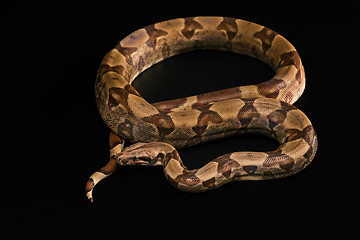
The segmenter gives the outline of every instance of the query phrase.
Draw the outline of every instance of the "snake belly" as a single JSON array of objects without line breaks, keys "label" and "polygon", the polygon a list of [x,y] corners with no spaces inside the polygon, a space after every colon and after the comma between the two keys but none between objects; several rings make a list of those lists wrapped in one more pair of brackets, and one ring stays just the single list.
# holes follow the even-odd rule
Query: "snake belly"
[{"label": "snake belly", "polygon": [[[121,41],[104,58],[99,68],[95,84],[96,100],[101,117],[118,139],[119,144],[112,147],[110,166],[135,164],[146,165],[162,165],[167,179],[176,187],[182,190],[198,192],[214,188],[233,180],[254,180],[276,178],[291,175],[303,169],[313,160],[317,147],[317,136],[311,123],[304,113],[292,105],[301,95],[305,87],[305,73],[300,57],[293,45],[277,33],[265,27],[243,20],[225,17],[189,17],[170,20],[153,24],[132,33]],[[241,86],[193,96],[150,104],[131,85],[137,75],[158,62],[175,55],[200,49],[213,49],[233,52],[250,56],[265,62],[275,71],[274,77],[267,81],[256,85]],[[276,139],[280,145],[277,150],[269,152],[234,152],[216,158],[200,169],[187,170],[180,158],[176,150],[212,140],[246,132],[265,134]],[[94,173],[87,185],[87,192],[91,193],[94,185],[112,171],[100,171],[103,175]],[[123,138],[137,144],[123,150]],[[91,194],[87,196],[92,199]]]}]

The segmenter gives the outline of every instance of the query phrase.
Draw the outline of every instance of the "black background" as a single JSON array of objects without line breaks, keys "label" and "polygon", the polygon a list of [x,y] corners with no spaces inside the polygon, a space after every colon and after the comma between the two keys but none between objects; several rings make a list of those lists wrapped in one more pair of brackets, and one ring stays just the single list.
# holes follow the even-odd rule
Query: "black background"
[{"label": "black background", "polygon": [[[166,234],[170,236],[194,235],[206,233],[213,235],[257,236],[263,233],[269,237],[306,235],[310,233],[321,235],[334,233],[343,235],[359,233],[355,226],[357,208],[355,174],[351,173],[357,160],[350,152],[349,137],[345,133],[355,137],[353,118],[345,104],[351,104],[353,95],[349,92],[356,82],[351,75],[352,64],[358,40],[358,32],[353,24],[356,18],[350,5],[304,6],[289,2],[289,6],[275,5],[244,5],[240,2],[166,4],[163,8],[159,3],[147,2],[110,4],[62,5],[51,3],[47,5],[13,4],[2,9],[2,51],[6,63],[2,65],[3,131],[5,141],[1,163],[1,212],[7,224],[0,226],[13,234],[46,235],[52,239],[56,238],[125,236],[128,232],[136,236],[146,236]],[[101,119],[95,104],[94,83],[97,68],[105,54],[113,48],[117,42],[132,32],[149,24],[178,17],[202,15],[228,16],[255,22],[274,30],[288,39],[297,49],[304,64],[307,82],[304,94],[295,104],[311,119],[319,138],[319,149],[312,164],[303,172],[284,179],[258,182],[235,182],[206,193],[194,194],[181,192],[172,187],[165,178],[161,167],[124,167],[98,185],[94,191],[94,205],[85,198],[84,187],[88,176],[108,162],[108,129]],[[273,73],[268,66],[249,57],[217,51],[206,51],[183,54],[154,66],[139,76],[134,85],[144,98],[151,102],[178,98],[235,86],[260,83],[272,77]],[[249,135],[234,137],[179,151],[184,163],[190,168],[198,168],[217,156],[234,151],[268,151],[277,149],[277,142],[267,137]]]}]

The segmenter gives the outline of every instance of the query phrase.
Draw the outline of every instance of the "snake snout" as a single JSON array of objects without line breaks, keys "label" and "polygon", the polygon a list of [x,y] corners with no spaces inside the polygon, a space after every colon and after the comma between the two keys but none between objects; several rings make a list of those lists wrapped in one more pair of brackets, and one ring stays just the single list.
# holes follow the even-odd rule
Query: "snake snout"
[{"label": "snake snout", "polygon": [[154,159],[152,158],[151,153],[150,153],[143,148],[128,149],[126,147],[123,152],[119,154],[116,158],[117,163],[120,165],[151,165]]}]

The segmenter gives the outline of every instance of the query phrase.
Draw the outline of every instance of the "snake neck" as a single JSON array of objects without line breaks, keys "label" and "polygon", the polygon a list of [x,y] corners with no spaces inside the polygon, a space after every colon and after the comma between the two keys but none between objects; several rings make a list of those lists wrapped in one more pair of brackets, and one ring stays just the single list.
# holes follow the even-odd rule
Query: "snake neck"
[{"label": "snake neck", "polygon": [[163,142],[153,142],[149,143],[137,143],[126,148],[119,154],[115,158],[119,165],[132,165],[155,166],[162,166],[164,170],[165,175],[171,184],[176,187],[185,191],[194,188],[200,188],[195,191],[201,191],[206,189],[202,187],[201,180],[195,175],[199,170],[199,169],[188,170],[186,166],[183,163],[179,155],[177,150],[171,145]]},{"label": "snake neck", "polygon": [[[233,160],[229,159],[230,154],[225,155],[214,160],[201,168],[189,170],[183,163],[176,149],[172,145],[162,142],[152,142],[150,143],[137,143],[126,148],[119,154],[115,158],[115,159],[119,165],[132,165],[155,166],[162,166],[166,177],[173,186],[183,191],[200,192],[205,191],[210,188],[215,188],[225,183],[230,176],[231,169],[238,167],[239,164],[234,165],[235,163]],[[215,164],[220,166],[218,168],[214,168]]]}]

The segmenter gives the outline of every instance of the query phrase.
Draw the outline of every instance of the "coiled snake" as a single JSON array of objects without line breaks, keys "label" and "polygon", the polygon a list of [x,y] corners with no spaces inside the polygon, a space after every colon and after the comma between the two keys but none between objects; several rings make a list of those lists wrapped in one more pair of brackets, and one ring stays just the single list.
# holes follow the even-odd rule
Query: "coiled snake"
[{"label": "coiled snake", "polygon": [[[95,185],[104,178],[113,173],[118,165],[135,165],[162,166],[166,177],[172,185],[183,191],[200,192],[215,188],[233,180],[257,180],[277,178],[291,175],[304,169],[313,159],[317,148],[317,136],[311,123],[304,113],[292,105],[301,95],[305,86],[305,77],[302,62],[295,48],[283,37],[270,29],[247,21],[225,17],[187,17],[160,22],[135,31],[125,38],[105,56],[98,70],[95,87],[97,105],[102,118],[111,130],[110,137],[110,160],[107,165],[91,175],[86,185],[86,195],[93,202],[92,192]],[[234,52],[251,56],[260,60],[271,66],[276,73],[274,77],[267,81],[256,85],[242,86],[184,98],[150,104],[130,85],[139,73],[162,60],[181,53],[199,49],[214,49]],[[175,148],[182,148],[244,132],[265,134],[276,139],[280,145],[277,150],[266,152],[234,152],[218,157],[199,169],[188,170],[181,160]],[[124,138],[135,144],[124,149]]]}]

